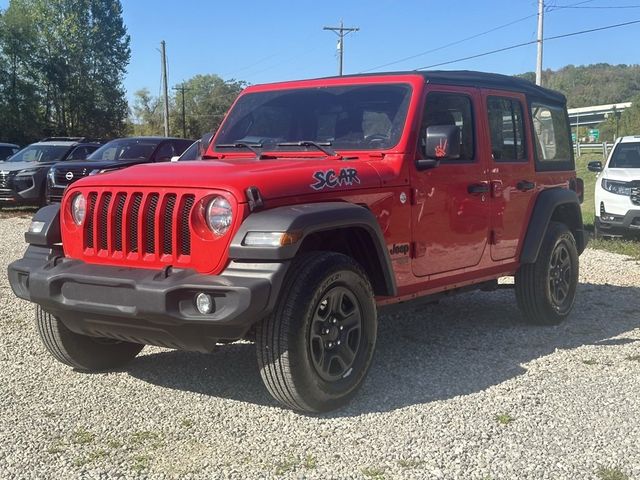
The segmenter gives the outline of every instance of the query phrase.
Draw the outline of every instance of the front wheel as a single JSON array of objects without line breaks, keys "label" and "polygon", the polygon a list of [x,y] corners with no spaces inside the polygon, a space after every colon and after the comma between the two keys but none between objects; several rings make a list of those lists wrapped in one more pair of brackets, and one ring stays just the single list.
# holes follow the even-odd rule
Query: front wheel
[{"label": "front wheel", "polygon": [[144,345],[122,341],[87,336],[76,333],[67,328],[61,320],[42,309],[40,306],[36,306],[36,322],[38,331],[43,343],[52,356],[62,363],[83,371],[101,371],[114,369],[122,366],[137,356],[142,349]]},{"label": "front wheel", "polygon": [[359,264],[347,256],[330,252],[311,252],[296,259],[290,268],[290,272],[282,287],[282,293],[274,312],[257,326],[256,339],[258,361],[262,378],[271,395],[282,404],[292,409],[314,413],[333,410],[347,403],[355,394],[366,376],[373,356],[377,331],[377,314],[371,285]]},{"label": "front wheel", "polygon": [[543,325],[556,325],[563,321],[570,313],[574,303],[578,281],[579,266],[577,249],[573,235],[566,225],[556,222],[550,222],[535,264],[522,264],[515,276],[515,288],[518,305],[528,323]]}]

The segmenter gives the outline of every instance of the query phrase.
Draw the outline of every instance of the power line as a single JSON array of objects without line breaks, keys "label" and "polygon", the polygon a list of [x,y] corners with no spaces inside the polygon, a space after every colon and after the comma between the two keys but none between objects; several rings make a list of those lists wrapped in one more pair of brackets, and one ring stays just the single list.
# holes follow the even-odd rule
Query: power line
[{"label": "power line", "polygon": [[[424,70],[430,68],[441,66],[486,56],[518,48],[537,43],[539,40],[533,40],[493,50],[449,61],[442,62],[414,69],[416,70]],[[592,29],[591,29],[543,38],[543,41],[547,41],[590,33],[640,23],[640,20],[636,20]]]},{"label": "power line", "polygon": [[573,6],[570,5],[566,6],[558,6],[554,9],[631,9],[640,8],[640,5],[613,6]]},{"label": "power line", "polygon": [[[442,50],[494,32],[508,27],[537,16],[538,14],[534,13],[492,28],[488,30],[472,35],[468,37],[433,48],[410,56],[361,71],[360,73],[364,73],[383,68],[410,60],[422,56]],[[573,4],[569,6],[576,6],[591,2],[595,0],[584,0]],[[558,8],[557,6],[550,6],[545,8],[545,12],[551,12]]]}]

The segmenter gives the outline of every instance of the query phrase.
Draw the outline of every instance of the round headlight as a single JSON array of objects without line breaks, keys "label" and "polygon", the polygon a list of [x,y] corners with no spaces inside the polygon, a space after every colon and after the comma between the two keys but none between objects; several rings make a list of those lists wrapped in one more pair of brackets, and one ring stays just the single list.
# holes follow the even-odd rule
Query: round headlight
[{"label": "round headlight", "polygon": [[86,199],[81,193],[77,193],[73,198],[71,202],[71,211],[74,222],[78,225],[81,225],[84,221],[86,213]]},{"label": "round headlight", "polygon": [[217,196],[209,202],[206,211],[206,219],[209,227],[215,235],[221,236],[225,234],[231,225],[232,221],[232,211],[230,203],[223,196]]}]

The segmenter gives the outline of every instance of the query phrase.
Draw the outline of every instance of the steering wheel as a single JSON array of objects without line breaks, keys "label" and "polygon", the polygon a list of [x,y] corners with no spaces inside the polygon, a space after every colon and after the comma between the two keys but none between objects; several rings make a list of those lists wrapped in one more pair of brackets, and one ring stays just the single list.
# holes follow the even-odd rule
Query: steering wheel
[{"label": "steering wheel", "polygon": [[389,140],[388,136],[387,136],[383,134],[373,134],[366,137],[365,138],[365,144],[368,145],[372,145],[373,143],[380,142],[380,143],[385,142]]}]

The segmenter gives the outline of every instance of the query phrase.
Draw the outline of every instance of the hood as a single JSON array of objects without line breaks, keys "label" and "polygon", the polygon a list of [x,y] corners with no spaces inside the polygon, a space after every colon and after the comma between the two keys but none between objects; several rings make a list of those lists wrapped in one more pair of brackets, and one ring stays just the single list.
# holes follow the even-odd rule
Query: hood
[{"label": "hood", "polygon": [[80,160],[66,161],[55,164],[56,170],[72,169],[85,169],[90,170],[110,168],[125,168],[129,166],[147,162],[147,160],[136,159],[126,160],[119,159],[121,160],[115,161],[104,160],[98,161]]},{"label": "hood", "polygon": [[257,187],[265,199],[316,193],[327,191],[340,191],[381,186],[380,177],[370,161],[364,160],[346,161],[313,157],[311,158],[285,158],[258,160],[251,158],[237,158],[221,160],[208,160],[188,162],[174,162],[133,166],[124,170],[116,171],[84,178],[73,185],[78,187],[97,186],[129,187],[136,186],[174,187],[219,189],[229,191],[240,201],[245,198],[246,189],[253,186]]},{"label": "hood", "polygon": [[640,180],[640,168],[606,168],[602,174],[602,178],[610,180],[627,182]]},{"label": "hood", "polygon": [[0,162],[0,171],[5,172],[3,171],[14,172],[20,170],[28,169],[45,168],[51,165],[46,163],[30,162]]}]

